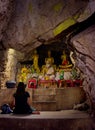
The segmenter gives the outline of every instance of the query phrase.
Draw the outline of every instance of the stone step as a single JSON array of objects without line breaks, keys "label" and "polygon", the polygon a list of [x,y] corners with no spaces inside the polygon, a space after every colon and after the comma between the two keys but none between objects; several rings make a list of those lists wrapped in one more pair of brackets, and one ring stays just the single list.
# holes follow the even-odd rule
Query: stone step
[{"label": "stone step", "polygon": [[52,88],[39,88],[37,89],[33,89],[32,91],[33,95],[38,95],[36,94],[41,95],[55,95],[56,93],[56,89]]},{"label": "stone step", "polygon": [[33,101],[51,101],[55,100],[55,96],[57,95],[33,95],[32,98]]},{"label": "stone step", "polygon": [[33,107],[40,111],[56,111],[57,110],[56,105],[56,101],[33,101],[32,103]]}]

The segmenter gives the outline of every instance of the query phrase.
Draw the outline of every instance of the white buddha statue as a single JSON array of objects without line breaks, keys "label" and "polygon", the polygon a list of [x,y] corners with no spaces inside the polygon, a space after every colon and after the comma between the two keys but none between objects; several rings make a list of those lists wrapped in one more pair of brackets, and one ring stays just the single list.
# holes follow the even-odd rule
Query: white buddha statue
[{"label": "white buddha statue", "polygon": [[75,62],[76,64],[73,54],[74,56],[74,52],[72,50],[70,53],[70,58],[73,65],[74,68],[75,66]]}]

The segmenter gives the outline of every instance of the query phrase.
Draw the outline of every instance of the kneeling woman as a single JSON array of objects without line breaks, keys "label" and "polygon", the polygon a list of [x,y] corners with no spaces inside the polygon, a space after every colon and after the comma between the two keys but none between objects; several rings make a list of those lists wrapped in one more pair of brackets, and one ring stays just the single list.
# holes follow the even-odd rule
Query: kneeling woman
[{"label": "kneeling woman", "polygon": [[26,91],[25,90],[25,84],[23,82],[19,82],[18,86],[17,87],[16,93],[13,94],[13,102],[14,108],[13,113],[18,114],[31,114],[31,113],[35,114],[39,114],[39,112],[34,110],[30,107],[30,96],[28,92]]}]

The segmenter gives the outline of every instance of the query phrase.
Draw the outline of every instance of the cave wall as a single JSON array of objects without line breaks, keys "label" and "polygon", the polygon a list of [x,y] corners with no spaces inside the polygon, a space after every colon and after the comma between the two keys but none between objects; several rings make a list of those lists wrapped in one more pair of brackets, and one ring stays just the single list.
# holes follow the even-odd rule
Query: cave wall
[{"label": "cave wall", "polygon": [[10,21],[13,10],[13,6],[14,8],[13,4],[14,6],[13,2],[14,4],[13,0],[0,0],[0,40],[2,40],[4,33],[7,28],[9,21]]},{"label": "cave wall", "polygon": [[80,17],[81,13],[83,13],[89,2],[87,1],[77,0],[75,3],[75,0],[67,0],[69,1],[63,0],[48,0],[50,1],[42,0],[15,0],[14,3],[15,3],[15,7],[14,12],[12,15],[10,23],[8,25],[7,29],[3,38],[3,44],[7,47],[11,47],[16,49],[17,50],[24,51],[28,52],[37,47],[41,45],[43,42],[47,42],[48,40],[48,39],[52,38],[70,26],[76,23],[78,18]]},{"label": "cave wall", "polygon": [[18,71],[19,61],[21,61],[23,59],[24,55],[24,54],[17,51],[13,49],[8,49],[4,51],[0,51],[0,60],[2,64],[0,64],[0,88],[4,88],[5,86],[6,81],[10,81],[11,80],[16,81],[16,77],[17,79],[16,75]]},{"label": "cave wall", "polygon": [[[1,61],[0,66],[0,88],[3,87],[4,87],[6,78],[6,73],[5,72],[7,59],[6,58],[6,51],[2,50],[1,52],[0,50],[0,63]],[[6,62],[5,63],[5,61],[6,61]]]},{"label": "cave wall", "polygon": [[74,37],[73,37],[71,41],[73,46],[74,46],[76,55],[77,57],[76,62],[76,66],[80,68],[80,69],[84,74],[84,81],[83,83],[85,91],[89,93],[89,94],[92,98],[93,101],[95,101],[95,25],[94,25],[90,27],[84,31]]}]

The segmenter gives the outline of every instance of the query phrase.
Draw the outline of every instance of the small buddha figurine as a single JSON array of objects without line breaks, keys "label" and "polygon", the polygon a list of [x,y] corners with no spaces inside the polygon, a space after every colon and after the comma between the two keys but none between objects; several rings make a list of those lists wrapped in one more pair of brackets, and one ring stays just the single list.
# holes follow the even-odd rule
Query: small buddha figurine
[{"label": "small buddha figurine", "polygon": [[19,82],[23,82],[26,83],[27,81],[27,76],[29,72],[29,71],[25,65],[24,66],[21,70],[21,73],[19,75]]},{"label": "small buddha figurine", "polygon": [[38,64],[39,55],[37,54],[37,50],[34,50],[34,54],[32,56],[33,63],[33,67],[36,71],[38,74],[40,71]]}]

